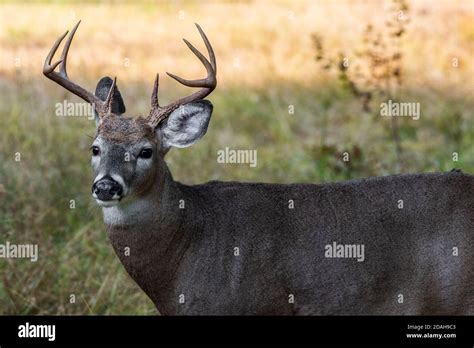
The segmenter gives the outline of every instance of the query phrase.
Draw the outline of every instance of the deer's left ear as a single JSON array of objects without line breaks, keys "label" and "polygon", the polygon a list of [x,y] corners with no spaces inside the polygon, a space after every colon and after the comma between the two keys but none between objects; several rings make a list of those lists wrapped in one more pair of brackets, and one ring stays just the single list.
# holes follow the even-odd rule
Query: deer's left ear
[{"label": "deer's left ear", "polygon": [[[106,101],[110,88],[112,87],[113,81],[109,76],[104,76],[98,83],[96,87],[95,96],[99,97],[102,101]],[[123,114],[126,110],[121,94],[117,85],[112,98],[112,110],[111,110],[114,114],[119,115]],[[96,126],[99,122],[99,116],[95,110],[95,116]]]},{"label": "deer's left ear", "polygon": [[170,115],[157,129],[161,137],[162,146],[166,152],[171,147],[185,148],[193,144],[206,134],[213,109],[212,103],[207,100],[201,100],[189,103],[181,106],[170,114]]}]

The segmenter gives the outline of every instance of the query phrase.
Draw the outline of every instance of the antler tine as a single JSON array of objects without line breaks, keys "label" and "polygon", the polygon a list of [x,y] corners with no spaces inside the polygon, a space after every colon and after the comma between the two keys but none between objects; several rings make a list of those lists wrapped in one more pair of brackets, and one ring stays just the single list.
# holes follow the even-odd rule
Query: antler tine
[{"label": "antler tine", "polygon": [[[60,60],[52,64],[52,60],[58,48],[68,33],[68,30],[60,37],[56,41],[47,56],[43,68],[43,74],[47,77],[87,102],[93,104],[97,112],[101,118],[111,113],[111,100],[115,86],[115,81],[109,93],[108,101],[104,102],[96,96],[70,80],[67,74],[67,68],[66,66],[69,49],[75,33],[81,21],[79,21],[70,33],[62,52]],[[60,66],[59,72],[54,71],[59,64]]]},{"label": "antler tine", "polygon": [[159,123],[168,117],[171,112],[180,106],[196,100],[199,100],[204,98],[214,90],[217,84],[216,73],[216,61],[214,52],[210,43],[207,37],[199,25],[196,22],[196,26],[206,46],[209,56],[209,60],[187,40],[183,39],[185,43],[198,59],[199,59],[206,69],[207,74],[206,78],[191,80],[184,79],[171,73],[167,72],[168,75],[183,85],[190,87],[201,87],[200,90],[192,94],[177,100],[164,107],[160,107],[158,103],[158,98],[159,76],[156,77],[153,91],[151,104],[152,108],[148,119],[152,126],[156,127]]},{"label": "antler tine", "polygon": [[72,40],[74,37],[76,31],[81,22],[81,20],[79,20],[72,30],[68,38],[64,47],[61,55],[61,59],[62,63],[60,67],[60,72],[64,77],[68,78],[67,71],[67,59],[69,50]]},{"label": "antler tine", "polygon": [[214,71],[217,72],[216,60],[214,52],[210,43],[207,37],[200,26],[198,25],[200,24],[195,23],[196,26],[205,44],[208,51],[209,56],[211,65]]},{"label": "antler tine", "polygon": [[152,109],[155,108],[160,108],[159,103],[158,95],[159,83],[159,75],[157,72],[154,84],[154,86],[151,99],[151,105]]},{"label": "antler tine", "polygon": [[209,80],[209,76],[213,76],[214,70],[212,66],[205,56],[194,47],[190,42],[185,39],[182,39],[190,49],[198,58],[202,62],[205,67],[208,74],[208,77],[202,79],[190,80],[184,79],[178,76],[171,73],[167,72],[168,75],[182,84],[190,87],[194,87],[211,86],[213,81]]},{"label": "antler tine", "polygon": [[69,34],[67,30],[63,35],[58,38],[49,52],[45,60],[45,62],[43,68],[43,74],[48,74],[54,71],[57,66],[61,63],[62,63],[62,60],[60,60],[52,65],[51,66],[52,59],[58,48],[61,43],[66,35]]},{"label": "antler tine", "polygon": [[109,114],[112,113],[112,108],[113,96],[115,92],[116,86],[116,82],[117,78],[115,76],[112,84],[109,90],[106,100],[104,101],[105,109],[105,114]]}]

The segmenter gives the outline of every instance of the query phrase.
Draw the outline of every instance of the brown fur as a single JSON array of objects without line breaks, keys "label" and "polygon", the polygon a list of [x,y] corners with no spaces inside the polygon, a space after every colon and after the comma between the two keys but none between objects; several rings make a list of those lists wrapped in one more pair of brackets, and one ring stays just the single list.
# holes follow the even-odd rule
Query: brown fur
[{"label": "brown fur", "polygon": [[154,130],[147,122],[147,120],[141,117],[135,118],[129,118],[113,114],[110,114],[102,119],[98,127],[96,136],[100,135],[104,139],[118,143],[126,143],[128,144],[137,142],[145,138],[151,141],[155,141]]}]

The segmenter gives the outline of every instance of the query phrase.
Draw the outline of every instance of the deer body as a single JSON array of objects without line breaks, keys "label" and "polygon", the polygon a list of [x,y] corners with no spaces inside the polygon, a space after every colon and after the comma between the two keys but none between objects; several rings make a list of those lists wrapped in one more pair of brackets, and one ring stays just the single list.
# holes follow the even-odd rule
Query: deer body
[{"label": "deer body", "polygon": [[218,182],[189,186],[174,181],[164,159],[171,147],[180,148],[192,145],[206,133],[213,108],[211,102],[203,100],[216,86],[216,60],[211,45],[201,28],[197,26],[209,53],[209,60],[189,43],[184,41],[206,68],[207,78],[195,80],[185,80],[172,74],[168,75],[187,86],[201,89],[164,107],[158,104],[158,75],[152,94],[151,110],[148,117],[128,118],[123,116],[125,107],[115,80],[106,77],[99,81],[95,95],[69,80],[66,70],[67,54],[78,23],[69,36],[59,61],[52,63],[52,58],[67,33],[57,40],[45,61],[43,73],[49,78],[93,105],[96,112],[97,132],[92,145],[92,166],[95,176],[91,193],[102,208],[109,239],[128,273],[151,299],[163,315],[224,315],[279,314],[283,315],[376,314],[474,314],[474,265],[472,261],[474,242],[474,177],[461,173],[399,175],[320,185],[300,184],[287,185],[227,182]]},{"label": "deer body", "polygon": [[[308,314],[321,315],[346,314],[474,314],[474,294],[470,285],[474,280],[473,250],[474,244],[474,180],[472,176],[454,172],[446,174],[401,175],[321,185],[294,184],[290,185],[216,182],[193,186],[186,186],[173,181],[170,174],[161,188],[158,184],[146,201],[147,210],[120,207],[102,208],[109,238],[126,270],[154,302],[160,313],[170,315],[199,315]],[[353,258],[332,259],[325,257],[325,246],[334,242],[365,245],[365,261],[359,262]],[[460,256],[453,256],[453,247],[459,247]],[[402,210],[397,207],[400,198],[405,202]],[[288,200],[294,200],[294,209],[289,208]],[[126,247],[131,248],[129,257],[124,252]],[[180,201],[185,201],[185,209],[180,209]],[[289,295],[294,295],[294,303],[289,303]],[[397,302],[401,293],[404,299],[403,303]]]}]

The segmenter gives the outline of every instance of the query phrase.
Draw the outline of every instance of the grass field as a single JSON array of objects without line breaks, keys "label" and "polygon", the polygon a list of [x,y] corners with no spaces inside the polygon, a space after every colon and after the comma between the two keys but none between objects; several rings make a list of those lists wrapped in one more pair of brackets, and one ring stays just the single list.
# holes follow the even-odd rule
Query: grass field
[{"label": "grass field", "polygon": [[[474,1],[410,1],[408,14],[411,19],[401,42],[403,83],[396,93],[399,100],[421,103],[420,120],[404,118],[399,121],[402,162],[398,159],[388,131],[390,120],[364,111],[359,100],[342,86],[335,73],[322,69],[316,61],[311,34],[317,32],[322,35],[329,55],[344,51],[352,59],[367,23],[381,27],[390,12],[385,1],[287,1],[168,2],[112,3],[44,2],[29,4],[0,1],[0,243],[38,243],[39,261],[0,259],[0,314],[157,314],[153,305],[128,276],[115,255],[106,237],[100,210],[89,195],[92,178],[89,168],[91,137],[95,134],[94,122],[84,117],[56,117],[55,106],[57,102],[80,100],[42,76],[42,66],[47,53],[58,36],[82,19],[70,52],[68,71],[71,78],[92,91],[99,78],[105,75],[116,76],[130,116],[147,115],[154,74],[169,71],[191,79],[205,74],[202,67],[181,40],[184,36],[203,50],[203,45],[193,23],[198,22],[206,32],[216,50],[218,69],[218,87],[210,97],[215,107],[208,134],[194,147],[170,151],[167,160],[175,179],[189,184],[215,180],[230,180],[276,182],[323,182],[403,172],[447,171],[455,167],[474,174],[474,26]],[[258,150],[258,166],[217,164],[217,150],[226,148]],[[189,92],[170,79],[163,76],[160,87],[162,99],[166,101]],[[350,162],[342,162],[342,154],[347,151],[351,156]],[[459,160],[453,163],[453,152],[459,153]]]}]

